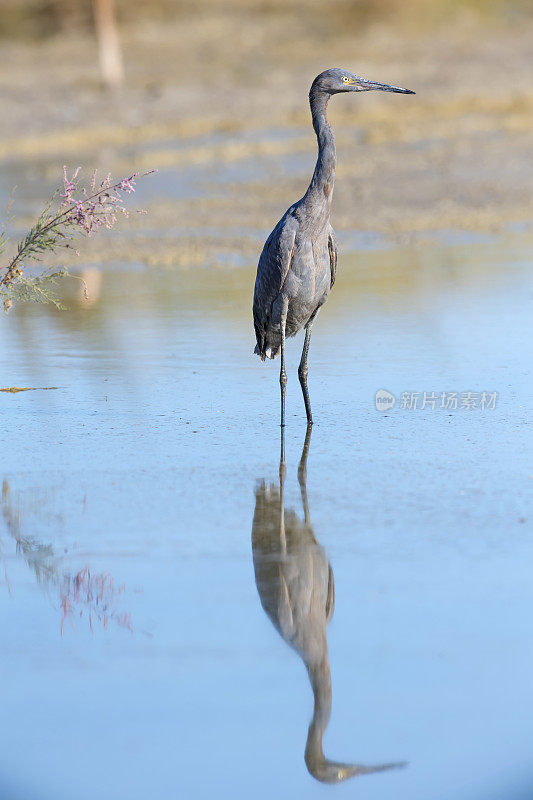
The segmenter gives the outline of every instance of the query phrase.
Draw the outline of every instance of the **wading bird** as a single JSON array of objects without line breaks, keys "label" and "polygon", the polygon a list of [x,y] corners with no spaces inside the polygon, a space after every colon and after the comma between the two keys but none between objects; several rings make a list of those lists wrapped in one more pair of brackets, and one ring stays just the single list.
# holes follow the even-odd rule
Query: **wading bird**
[{"label": "wading bird", "polygon": [[332,685],[326,631],[334,611],[334,580],[332,568],[323,549],[315,537],[310,520],[306,487],[306,466],[312,426],[308,427],[298,472],[304,516],[303,522],[291,509],[285,509],[284,498],[285,466],[283,428],[281,434],[280,487],[261,482],[256,489],[256,500],[252,531],[252,543],[255,578],[261,604],[280,635],[300,656],[306,666],[314,697],[314,709],[305,747],[305,763],[311,775],[321,782],[336,783],[352,777],[400,767],[405,763],[391,763],[372,766],[332,761],[325,756],[323,750],[323,737],[330,718],[332,703]]},{"label": "wading bird", "polygon": [[285,365],[285,338],[293,336],[305,327],[305,338],[298,372],[304,400],[308,423],[313,423],[307,381],[307,362],[312,324],[320,308],[326,300],[335,280],[337,261],[337,246],[334,232],[330,222],[330,215],[336,165],[336,153],[333,133],[326,116],[327,103],[333,94],[374,90],[410,94],[415,94],[410,90],[370,81],[344,70],[335,68],[326,70],[314,79],[309,95],[313,126],[318,140],[318,157],[312,179],[304,196],[287,210],[266,241],[258,265],[253,304],[253,314],[257,345],[254,352],[263,360],[267,357],[274,359],[281,352],[280,378],[281,392],[281,426],[285,426],[285,391],[287,380]]}]

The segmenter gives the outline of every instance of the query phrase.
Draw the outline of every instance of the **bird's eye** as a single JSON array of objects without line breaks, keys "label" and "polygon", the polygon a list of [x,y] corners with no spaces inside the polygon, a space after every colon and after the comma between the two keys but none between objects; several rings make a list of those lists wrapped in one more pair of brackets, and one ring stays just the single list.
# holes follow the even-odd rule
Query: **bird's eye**
[{"label": "bird's eye", "polygon": [[347,76],[342,76],[342,81],[345,83],[347,83],[349,79],[348,78]]}]

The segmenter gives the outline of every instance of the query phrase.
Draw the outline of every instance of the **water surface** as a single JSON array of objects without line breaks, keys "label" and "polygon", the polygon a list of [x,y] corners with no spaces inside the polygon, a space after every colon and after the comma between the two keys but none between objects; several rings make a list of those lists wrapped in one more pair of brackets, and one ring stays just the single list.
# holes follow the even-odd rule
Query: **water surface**
[{"label": "water surface", "polygon": [[[369,800],[528,797],[533,781],[530,752],[533,730],[532,662],[531,409],[530,322],[533,292],[527,236],[509,233],[499,237],[343,254],[334,292],[314,328],[310,359],[310,388],[316,421],[309,446],[306,488],[307,522],[297,470],[305,435],[305,417],[296,374],[301,341],[290,342],[283,515],[299,530],[312,529],[312,552],[334,575],[335,607],[327,628],[333,711],[324,738],[324,753],[334,761],[372,765],[406,761],[406,767],[353,778],[334,788],[312,778],[303,759],[314,700],[302,655],[265,615],[254,569],[252,530],[258,490],[267,486],[279,510],[278,363],[265,365],[254,358],[250,312],[254,268],[155,272],[140,268],[87,273],[92,303],[70,297],[68,313],[27,305],[1,318],[0,366],[3,386],[59,388],[1,395],[3,519],[0,529],[0,623],[3,634],[0,775],[2,796],[12,800],[112,797],[210,797],[224,790],[237,797],[356,795]],[[401,409],[401,393],[447,392],[498,393],[495,409]],[[373,399],[378,388],[392,392],[399,400],[388,412],[377,412]]]}]

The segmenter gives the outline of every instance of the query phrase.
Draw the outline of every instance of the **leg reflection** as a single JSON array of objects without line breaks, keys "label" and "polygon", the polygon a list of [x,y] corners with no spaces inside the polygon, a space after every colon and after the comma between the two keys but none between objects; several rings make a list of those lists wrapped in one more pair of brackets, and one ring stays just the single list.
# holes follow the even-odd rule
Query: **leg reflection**
[{"label": "leg reflection", "polygon": [[306,667],[314,696],[314,709],[305,749],[305,762],[311,775],[322,782],[336,783],[357,775],[372,773],[402,766],[398,763],[369,766],[330,761],[323,753],[323,737],[330,718],[332,702],[331,678],[326,631],[334,609],[334,576],[324,550],[316,539],[311,525],[306,484],[307,464],[312,425],[308,425],[298,472],[304,517],[303,522],[292,509],[285,509],[284,500],[285,461],[284,430],[281,430],[280,487],[262,481],[257,487],[252,533],[252,548],[256,583],[262,606],[283,639],[298,652]]}]

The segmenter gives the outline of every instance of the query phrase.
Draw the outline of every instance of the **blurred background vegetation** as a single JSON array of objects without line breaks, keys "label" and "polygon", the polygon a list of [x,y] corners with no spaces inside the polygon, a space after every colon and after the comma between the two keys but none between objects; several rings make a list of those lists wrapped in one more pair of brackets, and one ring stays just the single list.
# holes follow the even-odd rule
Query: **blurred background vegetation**
[{"label": "blurred background vegetation", "polygon": [[510,224],[529,225],[533,215],[533,87],[531,83],[531,43],[533,39],[533,1],[521,0],[294,0],[0,0],[0,35],[3,55],[0,83],[3,118],[0,133],[0,206],[6,208],[13,185],[19,185],[15,206],[17,233],[30,226],[61,175],[63,165],[101,168],[116,175],[158,168],[160,173],[139,187],[141,205],[151,214],[129,220],[123,239],[120,232],[97,238],[82,250],[89,263],[135,262],[162,267],[254,263],[266,232],[294,198],[304,191],[316,156],[306,96],[312,78],[326,67],[341,66],[373,79],[413,88],[417,94],[408,100],[376,92],[349,100],[336,98],[329,107],[340,155],[334,213],[336,228],[341,232],[371,231],[402,241],[436,230],[499,230]]},{"label": "blurred background vegetation", "polygon": [[[215,9],[231,12],[241,11],[258,17],[271,14],[302,15],[302,24],[309,24],[314,16],[329,27],[355,22],[360,25],[369,25],[394,15],[396,21],[402,24],[430,25],[448,21],[451,16],[470,14],[505,22],[511,17],[523,17],[533,14],[533,4],[525,0],[332,0],[327,3],[327,16],[324,16],[324,3],[317,0],[261,0],[257,2],[252,0],[185,0],[115,0],[119,25],[149,21],[165,21],[182,18]],[[65,31],[89,31],[93,23],[91,0],[0,0],[0,36],[26,38],[52,36]]]}]

